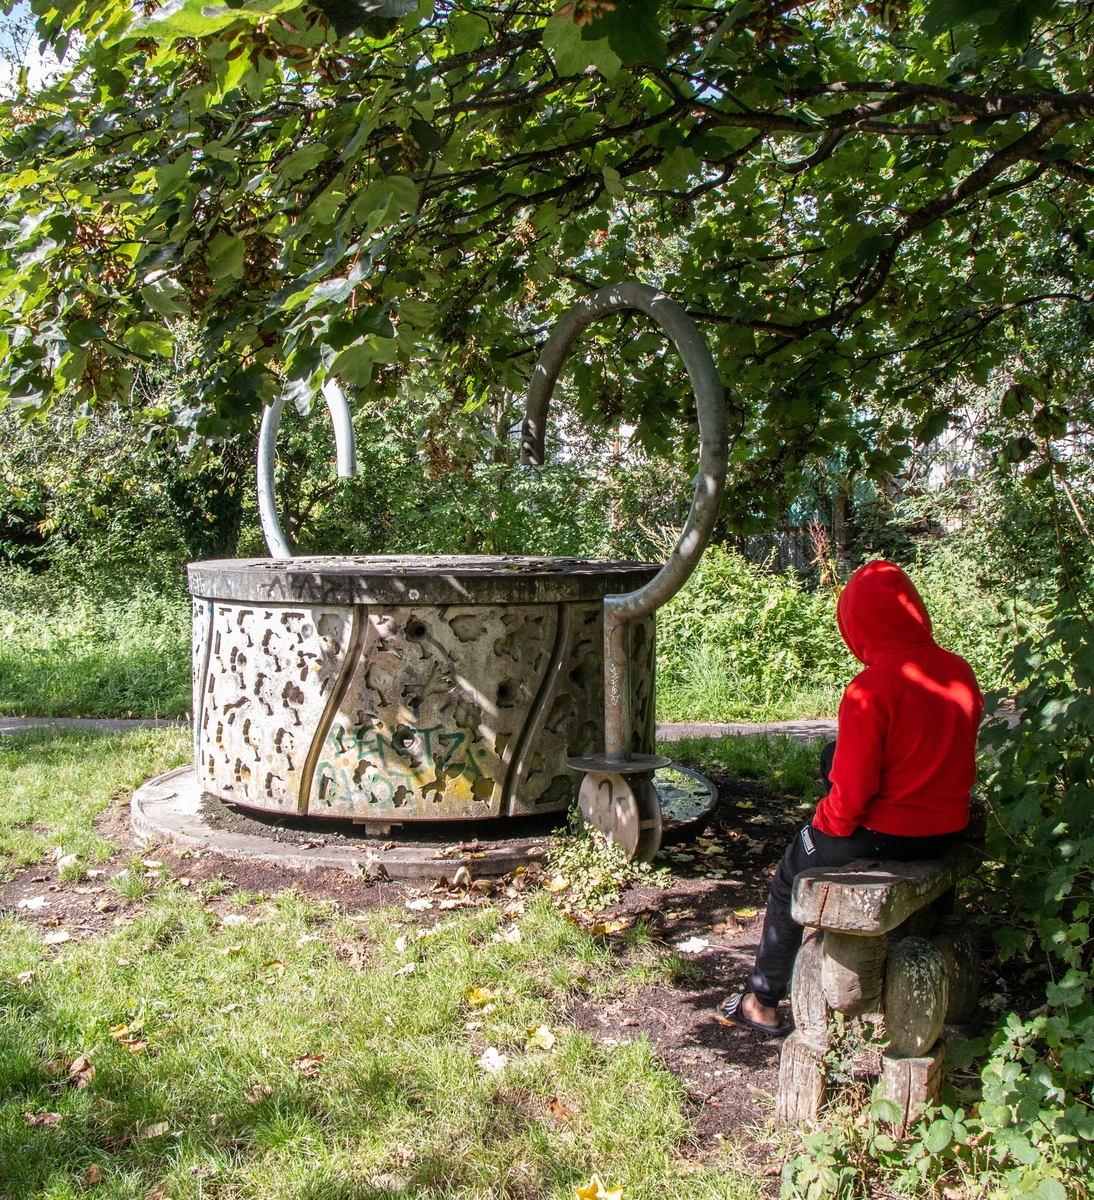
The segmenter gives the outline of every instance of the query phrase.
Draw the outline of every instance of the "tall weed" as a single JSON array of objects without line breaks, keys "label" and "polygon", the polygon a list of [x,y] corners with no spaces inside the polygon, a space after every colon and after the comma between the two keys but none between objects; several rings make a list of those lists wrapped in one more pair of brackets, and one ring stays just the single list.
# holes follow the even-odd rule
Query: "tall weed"
[{"label": "tall weed", "polygon": [[81,589],[50,589],[41,576],[11,571],[0,574],[0,712],[9,715],[106,717],[169,717],[185,715],[190,711],[190,604],[184,592],[172,590],[162,593],[140,587],[127,596],[99,596]]}]

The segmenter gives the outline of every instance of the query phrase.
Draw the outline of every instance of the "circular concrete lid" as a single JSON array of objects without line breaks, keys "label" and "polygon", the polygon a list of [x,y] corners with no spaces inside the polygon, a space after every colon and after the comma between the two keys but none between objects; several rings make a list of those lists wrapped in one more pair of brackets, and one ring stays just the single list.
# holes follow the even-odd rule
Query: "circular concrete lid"
[{"label": "circular concrete lid", "polygon": [[463,605],[510,603],[536,604],[569,601],[599,601],[608,595],[625,594],[646,585],[661,567],[644,562],[558,557],[502,556],[386,556],[316,556],[290,559],[228,559],[193,563],[188,566],[189,591],[196,597],[245,603],[378,604],[405,606],[416,604]]}]

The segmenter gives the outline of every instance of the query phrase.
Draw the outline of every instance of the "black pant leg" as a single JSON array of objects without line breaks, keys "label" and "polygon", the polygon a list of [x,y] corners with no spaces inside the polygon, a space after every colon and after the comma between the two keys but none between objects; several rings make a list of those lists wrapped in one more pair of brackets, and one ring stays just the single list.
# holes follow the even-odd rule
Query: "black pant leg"
[{"label": "black pant leg", "polygon": [[749,980],[749,988],[761,1004],[772,1008],[787,995],[794,962],[802,941],[803,928],[790,917],[793,880],[800,872],[818,865],[811,827],[806,825],[799,830],[783,855],[770,886],[762,933],[753,971]]}]

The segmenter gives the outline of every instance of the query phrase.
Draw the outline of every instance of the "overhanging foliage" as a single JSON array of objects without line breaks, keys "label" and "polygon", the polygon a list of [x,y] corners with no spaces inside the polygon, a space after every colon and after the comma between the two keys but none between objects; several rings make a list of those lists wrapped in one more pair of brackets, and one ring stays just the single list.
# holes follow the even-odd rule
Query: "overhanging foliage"
[{"label": "overhanging foliage", "polygon": [[[4,220],[0,234],[0,390],[32,411],[68,389],[90,403],[126,392],[140,364],[176,353],[172,327],[185,316],[202,331],[185,369],[194,382],[183,402],[146,415],[200,439],[228,437],[246,427],[280,388],[306,408],[329,373],[370,401],[392,394],[415,359],[422,387],[443,380],[459,406],[480,404],[490,388],[521,388],[546,322],[575,293],[634,273],[667,289],[705,323],[730,388],[734,441],[729,510],[739,528],[783,502],[804,456],[839,451],[875,472],[894,468],[912,439],[933,437],[949,418],[937,388],[959,371],[984,379],[1000,321],[1044,301],[1085,303],[1094,270],[1084,230],[1090,229],[1092,4],[961,0],[859,7],[759,0],[660,7],[652,0],[462,2],[252,0],[220,7],[193,0],[133,11],[123,0],[32,0],[47,41],[64,51],[69,74],[35,95],[21,94],[1,111]],[[602,332],[575,373],[579,405],[589,418],[635,421],[646,445],[662,448],[690,417],[685,391],[659,334],[640,321]]]}]

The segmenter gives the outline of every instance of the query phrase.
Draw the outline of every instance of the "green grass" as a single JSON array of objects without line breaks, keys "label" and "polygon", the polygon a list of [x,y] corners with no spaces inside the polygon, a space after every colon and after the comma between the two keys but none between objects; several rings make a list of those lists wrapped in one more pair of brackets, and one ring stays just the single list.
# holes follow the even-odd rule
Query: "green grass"
[{"label": "green grass", "polygon": [[78,591],[62,600],[54,593],[37,602],[22,580],[16,595],[0,595],[0,713],[7,715],[105,717],[174,717],[190,712],[190,606],[186,597],[139,592],[123,600],[95,598]]},{"label": "green grass", "polygon": [[825,739],[798,740],[785,735],[773,736],[733,735],[722,739],[689,739],[658,745],[658,753],[669,755],[681,764],[701,770],[723,773],[731,778],[763,782],[778,795],[805,803],[819,799],[820,752]]},{"label": "green grass", "polygon": [[[714,1161],[695,1158],[682,1088],[642,1038],[607,1047],[567,1022],[567,1008],[576,997],[617,996],[650,981],[671,985],[680,963],[655,944],[636,939],[622,957],[564,918],[547,892],[531,897],[515,922],[495,907],[439,913],[418,925],[402,905],[350,916],[290,891],[270,899],[183,886],[135,863],[126,868],[142,886],[116,886],[113,896],[132,895],[122,923],[105,935],[44,949],[41,928],[16,915],[0,917],[0,1187],[3,1196],[75,1200],[92,1166],[99,1170],[94,1196],[138,1200],[162,1190],[166,1197],[337,1200],[413,1197],[565,1200],[595,1172],[633,1200],[758,1197],[756,1180],[734,1167],[731,1148]],[[116,737],[34,733],[5,741],[0,766],[0,867],[10,868],[57,844],[99,861],[108,848],[92,828],[95,817],[120,790],[186,756],[177,731],[151,730]],[[66,1082],[67,1066],[82,1054],[96,1067],[89,1087]],[[527,1029],[546,1024],[557,1040],[550,1051],[527,1045]],[[488,1074],[479,1063],[489,1046],[508,1059],[500,1073]],[[494,1009],[470,1003],[467,989],[492,990]],[[30,1124],[26,1114],[61,1113],[56,1125]],[[521,940],[494,940],[499,928],[517,923]],[[248,918],[241,924],[222,923],[229,909]]]}]

